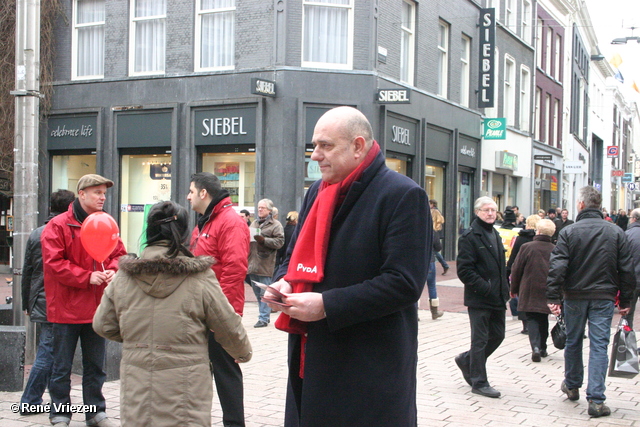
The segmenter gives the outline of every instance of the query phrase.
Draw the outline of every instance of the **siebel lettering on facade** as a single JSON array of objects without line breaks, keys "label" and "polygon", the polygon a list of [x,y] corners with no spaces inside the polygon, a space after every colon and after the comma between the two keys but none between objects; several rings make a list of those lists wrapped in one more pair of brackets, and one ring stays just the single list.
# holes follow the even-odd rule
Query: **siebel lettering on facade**
[{"label": "siebel lettering on facade", "polygon": [[392,142],[399,144],[410,146],[411,145],[410,140],[410,130],[406,128],[403,128],[399,126],[393,125],[392,128]]},{"label": "siebel lettering on facade", "polygon": [[251,78],[251,85],[252,89],[251,92],[252,94],[269,96],[272,97],[276,97],[276,83],[272,81],[265,80],[256,78]]},{"label": "siebel lettering on facade", "polygon": [[492,108],[494,105],[494,96],[495,76],[494,63],[495,41],[495,8],[489,8],[480,10],[480,52],[479,89],[478,108]]},{"label": "siebel lettering on facade", "polygon": [[381,89],[377,91],[376,101],[380,103],[410,103],[410,91],[407,89]]},{"label": "siebel lettering on facade", "polygon": [[216,118],[203,119],[202,123],[204,130],[201,136],[215,136],[238,135],[243,135],[247,134],[243,126],[243,117],[220,117]]}]

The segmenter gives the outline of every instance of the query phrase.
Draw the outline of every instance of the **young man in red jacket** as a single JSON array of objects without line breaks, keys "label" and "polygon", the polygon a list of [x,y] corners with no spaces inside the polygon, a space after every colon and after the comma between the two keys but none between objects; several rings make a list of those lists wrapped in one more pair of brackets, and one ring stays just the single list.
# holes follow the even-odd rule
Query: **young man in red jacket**
[{"label": "young man in red jacket", "polygon": [[[190,248],[194,255],[210,255],[216,260],[212,267],[224,293],[239,316],[243,314],[245,295],[244,282],[248,266],[249,242],[249,232],[246,222],[234,211],[228,191],[223,189],[219,180],[215,175],[207,172],[195,173],[191,178],[190,189],[187,197],[193,210],[201,214],[192,233]],[[244,426],[243,389],[243,380],[241,368],[213,337],[213,332],[209,333],[209,356],[214,369],[213,373],[223,414],[223,426]]]},{"label": "young man in red jacket", "polygon": [[53,218],[43,230],[41,241],[48,320],[53,324],[53,366],[49,387],[52,403],[50,415],[51,423],[58,427],[67,427],[71,419],[70,378],[75,350],[79,338],[82,346],[83,368],[82,388],[84,404],[95,410],[85,413],[87,426],[114,426],[105,414],[106,404],[102,389],[106,376],[104,369],[106,342],[92,328],[93,317],[101,299],[104,290],[116,271],[119,257],[127,253],[121,239],[113,251],[103,263],[98,263],[87,253],[80,239],[82,222],[91,214],[103,210],[107,189],[113,186],[113,182],[99,175],[89,174],[80,178],[77,187],[78,197],[69,206],[68,211]]}]

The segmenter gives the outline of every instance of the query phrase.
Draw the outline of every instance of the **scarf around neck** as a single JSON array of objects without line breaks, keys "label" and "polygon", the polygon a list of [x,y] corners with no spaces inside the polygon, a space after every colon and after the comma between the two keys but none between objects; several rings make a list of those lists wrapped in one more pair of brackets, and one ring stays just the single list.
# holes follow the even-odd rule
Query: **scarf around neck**
[{"label": "scarf around neck", "polygon": [[[324,181],[320,185],[316,198],[303,224],[291,256],[287,273],[283,278],[292,285],[292,293],[312,292],[314,284],[322,282],[324,278],[324,269],[331,232],[332,221],[337,210],[341,205],[353,183],[360,179],[365,169],[371,165],[380,150],[378,143],[374,141],[372,146],[362,163],[343,180],[335,184],[330,184]],[[275,324],[276,328],[291,333],[302,335],[304,341],[307,328],[307,323],[292,318],[285,313],[281,313]],[[303,342],[300,367],[300,377],[303,378],[304,362],[304,342]]]}]

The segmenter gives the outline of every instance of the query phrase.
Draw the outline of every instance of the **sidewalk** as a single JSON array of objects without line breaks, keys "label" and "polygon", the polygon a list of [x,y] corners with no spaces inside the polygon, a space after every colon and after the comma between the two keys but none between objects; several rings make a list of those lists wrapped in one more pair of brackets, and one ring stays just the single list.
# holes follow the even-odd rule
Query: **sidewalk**
[{"label": "sidewalk", "polygon": [[[612,409],[611,416],[591,420],[587,414],[587,403],[584,397],[586,385],[581,389],[581,400],[570,402],[559,390],[563,374],[563,354],[552,346],[549,339],[549,357],[538,363],[531,363],[528,336],[520,334],[521,322],[507,320],[506,340],[488,361],[488,374],[492,385],[503,393],[500,399],[485,398],[471,393],[453,360],[454,356],[469,347],[469,328],[468,317],[462,310],[462,284],[455,276],[453,267],[446,277],[438,269],[438,289],[442,309],[447,311],[442,318],[432,321],[428,310],[420,310],[418,380],[418,412],[419,426],[536,426],[551,425],[555,427],[585,425],[601,427],[610,426],[640,426],[640,376],[633,379],[607,378],[607,403]],[[245,408],[247,427],[283,426],[286,377],[286,334],[276,330],[271,324],[268,328],[253,329],[257,316],[257,304],[247,299],[243,323],[247,329],[254,349],[254,356],[251,362],[243,365],[245,392]],[[8,427],[49,426],[47,414],[24,417],[11,411],[11,404],[18,403],[21,393],[0,392],[0,426]],[[107,401],[107,414],[115,420],[119,417],[119,381],[105,383],[104,391]],[[214,391],[212,418],[213,425],[221,426],[221,411]],[[72,391],[72,403],[81,403],[81,386],[74,385]],[[79,413],[70,424],[74,427],[84,426],[83,418]],[[584,361],[588,361],[588,340],[585,340]],[[429,308],[426,295],[421,302],[421,307]]]}]

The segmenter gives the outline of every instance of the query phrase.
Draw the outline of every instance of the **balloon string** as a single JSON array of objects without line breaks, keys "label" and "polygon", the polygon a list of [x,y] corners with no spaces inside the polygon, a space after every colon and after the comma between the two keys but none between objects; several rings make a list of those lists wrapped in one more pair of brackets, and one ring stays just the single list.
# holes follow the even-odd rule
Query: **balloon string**
[{"label": "balloon string", "polygon": [[101,262],[102,269],[103,273],[105,271],[104,262]]}]

